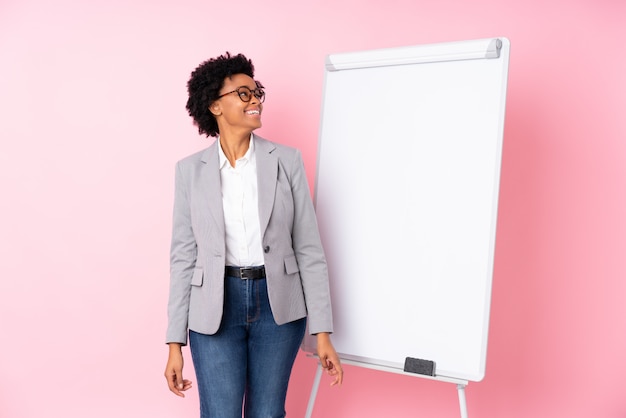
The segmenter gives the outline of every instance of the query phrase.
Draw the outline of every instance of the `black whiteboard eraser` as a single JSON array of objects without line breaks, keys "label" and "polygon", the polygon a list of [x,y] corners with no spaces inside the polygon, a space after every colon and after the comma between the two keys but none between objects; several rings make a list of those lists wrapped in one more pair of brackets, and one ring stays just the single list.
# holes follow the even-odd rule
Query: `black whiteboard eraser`
[{"label": "black whiteboard eraser", "polygon": [[425,375],[431,376],[435,376],[435,362],[433,361],[414,358],[410,357],[406,357],[404,367],[404,371],[407,372]]}]

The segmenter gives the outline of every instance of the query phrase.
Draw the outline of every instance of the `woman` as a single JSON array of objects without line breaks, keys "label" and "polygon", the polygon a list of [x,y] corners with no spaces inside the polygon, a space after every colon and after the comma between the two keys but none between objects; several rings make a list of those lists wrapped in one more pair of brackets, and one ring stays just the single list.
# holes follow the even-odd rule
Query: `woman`
[{"label": "woman", "polygon": [[290,373],[308,321],[309,333],[317,335],[317,349],[322,365],[332,377],[332,385],[341,385],[343,377],[342,367],[330,340],[332,325],[327,269],[301,155],[297,150],[270,142],[251,132],[260,127],[265,94],[262,85],[254,79],[254,66],[245,56],[226,54],[203,63],[194,70],[189,81],[187,109],[201,133],[218,139],[208,148],[177,163],[171,255],[171,271],[167,339],[169,354],[165,374],[170,390],[179,397],[191,387],[191,382],[183,378],[182,346],[186,345],[188,336],[198,384],[202,417],[242,418],[242,405],[246,418],[286,416],[284,406]]}]

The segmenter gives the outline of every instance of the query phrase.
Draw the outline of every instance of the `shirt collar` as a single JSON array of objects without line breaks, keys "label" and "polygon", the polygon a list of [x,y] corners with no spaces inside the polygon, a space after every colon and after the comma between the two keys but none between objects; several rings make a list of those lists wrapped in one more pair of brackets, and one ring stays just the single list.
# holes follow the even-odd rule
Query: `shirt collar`
[{"label": "shirt collar", "polygon": [[[218,143],[219,163],[219,167],[221,171],[225,166],[229,166],[229,162],[221,146],[220,138],[218,135]],[[245,155],[236,161],[250,161],[254,154],[254,136],[251,132],[249,147]]]}]

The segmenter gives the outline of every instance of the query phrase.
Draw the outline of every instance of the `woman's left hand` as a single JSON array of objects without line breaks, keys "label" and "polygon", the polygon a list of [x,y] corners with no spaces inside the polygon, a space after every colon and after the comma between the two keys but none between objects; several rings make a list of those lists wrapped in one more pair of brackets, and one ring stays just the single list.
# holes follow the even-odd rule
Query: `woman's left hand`
[{"label": "woman's left hand", "polygon": [[343,379],[343,370],[338,356],[331,342],[329,333],[317,333],[317,353],[320,359],[321,365],[334,380],[331,383],[331,387],[336,385],[341,386]]}]

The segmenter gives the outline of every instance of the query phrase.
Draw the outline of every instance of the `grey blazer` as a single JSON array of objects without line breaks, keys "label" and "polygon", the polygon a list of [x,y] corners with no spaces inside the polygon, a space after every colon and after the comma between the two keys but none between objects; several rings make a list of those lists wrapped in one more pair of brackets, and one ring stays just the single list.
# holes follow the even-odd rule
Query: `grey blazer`
[{"label": "grey blazer", "polygon": [[[257,166],[259,213],[270,306],[278,325],[308,316],[309,333],[332,332],[332,317],[327,267],[301,155],[299,150],[273,143],[255,135],[255,153]],[[225,231],[219,168],[218,140],[209,147],[178,162],[176,166],[174,207],[170,265],[170,286],[166,342],[187,343],[187,329],[208,335],[216,333],[221,323],[224,301]]]}]

